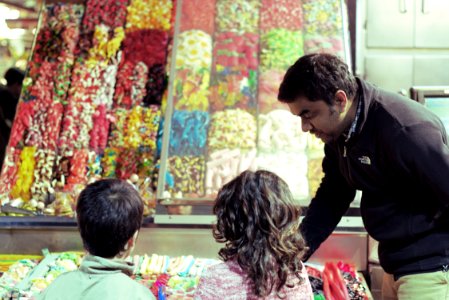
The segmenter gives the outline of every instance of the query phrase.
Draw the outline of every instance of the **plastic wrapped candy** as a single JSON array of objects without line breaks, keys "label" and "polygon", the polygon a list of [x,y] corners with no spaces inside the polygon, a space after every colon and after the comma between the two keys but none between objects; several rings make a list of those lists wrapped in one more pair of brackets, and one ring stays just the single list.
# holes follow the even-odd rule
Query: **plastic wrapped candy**
[{"label": "plastic wrapped candy", "polygon": [[132,110],[128,112],[128,115],[126,120],[126,124],[124,132],[124,147],[129,148],[136,149],[142,142],[141,135],[139,131],[141,127],[142,123],[142,106],[135,106]]},{"label": "plastic wrapped candy", "polygon": [[196,110],[203,111],[207,111],[209,107],[208,97],[209,93],[209,89],[210,73],[205,71],[198,73],[192,73],[187,70],[181,70],[177,72],[175,82],[174,96],[175,108],[178,110],[184,110],[191,111]]},{"label": "plastic wrapped candy", "polygon": [[80,48],[83,53],[87,52],[92,46],[92,36],[96,26],[102,24],[110,28],[114,28],[123,27],[126,17],[126,8],[129,0],[116,0],[112,1],[108,0],[88,0],[86,3],[86,9],[82,24],[82,35],[80,39]]},{"label": "plastic wrapped candy", "polygon": [[155,64],[149,68],[148,76],[148,80],[145,86],[146,92],[144,96],[143,103],[146,107],[147,106],[155,104],[159,105],[161,104],[163,95],[167,87],[168,83],[168,77],[165,70],[164,66],[161,64]]},{"label": "plastic wrapped candy", "polygon": [[327,37],[332,37],[342,35],[343,26],[341,14],[341,2],[337,0],[333,0],[329,1],[325,0],[305,0],[303,4],[304,22],[305,35]]},{"label": "plastic wrapped candy", "polygon": [[179,111],[175,110],[172,117],[172,120],[170,136],[170,149],[169,151],[170,155],[190,155],[197,156],[202,154],[206,145],[207,131],[209,123],[209,114],[206,112],[194,111],[190,112],[186,111]]},{"label": "plastic wrapped candy", "polygon": [[216,17],[217,31],[222,32],[230,31],[235,32],[249,32],[254,33],[258,31],[259,23],[259,16],[260,0],[237,0],[233,1],[223,0],[217,0],[217,4],[216,6],[217,10]]},{"label": "plastic wrapped candy", "polygon": [[93,122],[92,128],[89,134],[90,136],[90,143],[89,141],[90,148],[99,153],[103,149],[106,147],[108,135],[109,130],[110,118],[107,113],[106,105],[102,104],[97,107],[96,111],[92,114],[92,124]]},{"label": "plastic wrapped candy", "polygon": [[42,143],[42,148],[49,149],[54,151],[57,147],[57,143],[61,128],[61,124],[63,115],[63,107],[62,103],[58,102],[53,102],[48,108],[45,122],[42,127],[42,133],[43,138]]},{"label": "plastic wrapped candy", "polygon": [[257,69],[258,65],[259,37],[259,35],[254,33],[245,33],[241,34],[230,32],[226,32],[222,33],[215,34],[214,57],[215,64],[221,65],[227,67],[243,65],[250,69]]},{"label": "plastic wrapped candy", "polygon": [[19,167],[17,173],[17,178],[15,183],[10,193],[13,198],[21,198],[26,201],[30,200],[31,196],[30,190],[33,182],[33,176],[29,176],[34,173],[35,165],[35,158],[34,156],[36,151],[36,147],[24,147],[20,155],[20,162]]},{"label": "plastic wrapped candy", "polygon": [[21,150],[13,147],[9,147],[6,149],[6,153],[1,172],[0,180],[2,183],[0,186],[0,195],[5,193],[9,193],[9,192],[14,185],[17,178],[16,175],[18,170],[18,166],[17,162],[18,162],[20,158]]},{"label": "plastic wrapped candy", "polygon": [[[258,169],[268,170],[274,172],[284,180],[288,185],[295,199],[306,200],[304,199],[309,199],[309,184],[307,176],[307,164],[308,160],[305,152],[294,152],[296,151],[289,152],[279,151],[276,153],[263,153],[259,152],[255,161]],[[291,174],[295,174],[295,176],[291,176]]]},{"label": "plastic wrapped candy", "polygon": [[76,121],[78,125],[79,131],[78,138],[75,143],[75,147],[78,149],[84,149],[88,148],[90,139],[89,131],[90,132],[93,126],[92,119],[94,112],[94,108],[91,103],[79,103],[81,108],[79,117]]},{"label": "plastic wrapped candy", "polygon": [[76,205],[76,199],[74,198],[72,193],[63,191],[59,191],[55,193],[55,201],[47,207],[53,209],[56,216],[60,216],[73,217]]},{"label": "plastic wrapped candy", "polygon": [[85,30],[91,31],[95,31],[95,26],[99,24],[104,24],[109,27],[115,28],[118,27],[123,26],[126,19],[126,8],[128,4],[129,0],[117,0],[113,1],[107,0],[88,0],[86,4],[86,9],[85,16],[83,20],[83,26]]},{"label": "plastic wrapped candy", "polygon": [[281,151],[286,151],[299,153],[305,151],[308,140],[308,134],[302,131],[301,119],[286,110],[275,110],[265,115],[260,114],[258,120],[258,150],[265,152],[270,152],[275,153]]},{"label": "plastic wrapped candy", "polygon": [[103,170],[102,169],[101,162],[103,155],[101,154],[97,154],[97,153],[93,151],[89,151],[88,158],[87,176],[90,181],[92,178],[96,178],[101,176]]},{"label": "plastic wrapped candy", "polygon": [[178,40],[178,45],[176,59],[176,69],[187,69],[194,72],[200,72],[203,70],[209,71],[211,67],[212,57],[212,39],[210,35],[200,30],[191,30],[180,33]]},{"label": "plastic wrapped candy", "polygon": [[182,194],[187,197],[188,196],[196,196],[196,197],[204,195],[204,182],[205,164],[204,157],[186,156],[181,157],[177,156],[173,156],[168,159],[168,170],[171,175],[174,179],[174,185],[173,192]]},{"label": "plastic wrapped candy", "polygon": [[18,105],[16,115],[11,131],[9,146],[16,147],[21,140],[22,140],[23,136],[27,129],[31,126],[34,115],[35,110],[34,109],[35,101],[26,102],[20,101]]},{"label": "plastic wrapped candy", "polygon": [[[209,34],[213,34],[214,30],[215,4],[216,0],[205,1],[203,0],[191,0],[187,1],[182,1],[182,18],[180,26],[180,32],[182,32],[194,29],[201,30]],[[201,7],[201,9],[197,8]]]},{"label": "plastic wrapped candy", "polygon": [[210,94],[209,100],[210,100],[211,111],[218,111],[227,108],[240,108],[249,111],[254,114],[256,113],[256,102],[257,76],[257,71],[249,69],[249,71],[245,66],[231,67],[224,67],[217,64],[215,72],[211,81]]},{"label": "plastic wrapped candy", "polygon": [[88,157],[88,150],[83,149],[73,151],[73,156],[70,160],[70,174],[68,178],[67,177],[67,182],[68,186],[72,186],[78,184],[85,184],[87,181],[86,173],[87,175]]},{"label": "plastic wrapped candy", "polygon": [[268,31],[275,28],[282,28],[290,30],[297,30],[302,28],[302,5],[301,1],[293,0],[262,0],[260,15],[260,29],[264,32]]},{"label": "plastic wrapped candy", "polygon": [[113,110],[111,122],[111,131],[108,139],[109,141],[108,145],[114,147],[122,147],[124,144],[124,132],[126,131],[127,109],[118,108],[114,110]]},{"label": "plastic wrapped candy", "polygon": [[153,178],[153,174],[155,165],[155,152],[145,148],[140,148],[139,151],[138,156],[139,156],[137,168],[137,174],[142,178]]},{"label": "plastic wrapped candy", "polygon": [[261,35],[261,42],[260,65],[262,71],[273,69],[283,71],[295,62],[298,58],[304,54],[303,47],[303,36],[301,31],[292,31],[284,29],[273,29]]},{"label": "plastic wrapped candy", "polygon": [[104,154],[102,160],[103,177],[110,178],[116,178],[117,159],[119,151],[117,148],[105,148],[104,150]]},{"label": "plastic wrapped candy", "polygon": [[115,90],[116,81],[116,77],[118,68],[117,64],[109,64],[104,70],[101,81],[102,83],[94,100],[94,104],[101,105],[101,104],[105,105],[108,110],[112,107],[114,90]]},{"label": "plastic wrapped candy", "polygon": [[307,53],[313,53],[317,52],[330,53],[339,56],[344,59],[345,58],[344,54],[344,50],[343,39],[341,35],[336,37],[319,37],[305,36],[304,41],[304,51],[307,55]]},{"label": "plastic wrapped candy", "polygon": [[[141,61],[145,63],[149,67],[155,64],[160,64],[165,65],[166,61],[167,49],[169,39],[168,33],[164,31],[152,29],[146,29],[132,32],[127,32],[124,40],[122,44],[123,52],[122,50],[122,55],[123,62],[132,62],[134,64]],[[139,40],[139,44],[135,42]]]},{"label": "plastic wrapped candy", "polygon": [[101,63],[105,64],[109,62],[112,58],[116,56],[118,50],[120,49],[121,43],[125,37],[124,31],[122,27],[118,27],[113,30],[113,35],[110,39],[110,28],[103,24],[101,24],[96,26],[93,38],[93,46],[89,49],[88,58],[86,64],[92,68],[97,64]]},{"label": "plastic wrapped candy", "polygon": [[216,194],[221,187],[242,172],[246,170],[255,170],[256,148],[249,151],[242,151],[238,149],[224,149],[210,153],[206,165],[206,176],[205,181],[206,195],[214,198]]},{"label": "plastic wrapped candy", "polygon": [[52,181],[53,177],[53,171],[56,158],[56,154],[55,151],[46,149],[38,149],[35,154],[35,160],[36,162],[34,172],[34,179],[33,184],[31,187],[31,191],[33,199],[40,200],[45,200],[50,194],[54,194],[54,185]]},{"label": "plastic wrapped candy", "polygon": [[173,0],[131,0],[131,2],[127,9],[126,27],[127,31],[135,31],[141,29],[154,29],[169,30],[171,26],[171,22],[173,5]]},{"label": "plastic wrapped candy", "polygon": [[70,161],[73,154],[74,153],[68,152],[64,154],[66,155],[58,155],[56,158],[56,163],[54,164],[53,177],[52,182],[54,182],[54,184],[55,188],[59,190],[64,188],[66,184],[66,179],[69,177],[70,173]]},{"label": "plastic wrapped candy", "polygon": [[124,179],[129,179],[133,174],[137,173],[137,166],[139,158],[138,158],[137,154],[137,149],[133,149],[125,148],[126,149],[121,149],[117,157],[117,161],[116,174],[117,178]]},{"label": "plastic wrapped candy", "polygon": [[288,105],[277,100],[278,93],[280,84],[282,81],[285,71],[270,70],[260,72],[259,76],[258,95],[258,103],[259,113],[266,114],[273,110],[278,109],[282,109],[289,110]]},{"label": "plastic wrapped candy", "polygon": [[131,89],[131,100],[132,104],[130,105],[134,106],[140,104],[146,95],[146,83],[148,79],[148,67],[142,62],[140,62],[135,65],[133,72],[134,81],[132,86]]},{"label": "plastic wrapped candy", "polygon": [[[159,95],[165,90],[164,80],[165,76],[160,79],[156,78],[154,73],[161,75],[163,73],[159,66],[165,66],[167,57],[168,33],[158,30],[150,30],[146,29],[128,33],[123,43],[122,61],[118,71],[114,99],[117,106],[129,108],[136,102],[140,103],[146,96],[147,88],[154,88],[146,102],[153,97],[156,101]],[[148,77],[148,70],[152,70],[151,77]],[[149,79],[154,80],[147,85],[146,82]],[[136,85],[140,86],[137,89],[132,87]],[[137,39],[141,43],[134,43]]]},{"label": "plastic wrapped candy", "polygon": [[147,108],[143,108],[142,112],[143,116],[143,121],[140,128],[139,127],[139,132],[141,136],[142,146],[147,147],[153,151],[156,149],[156,142],[158,129],[160,121],[160,117],[161,113],[160,108],[154,105]]},{"label": "plastic wrapped candy", "polygon": [[243,149],[250,149],[255,148],[256,138],[256,121],[254,116],[247,112],[240,109],[228,110],[214,113],[211,118],[211,123],[208,136],[208,143],[209,149],[215,150],[224,149],[234,149],[238,148]]}]

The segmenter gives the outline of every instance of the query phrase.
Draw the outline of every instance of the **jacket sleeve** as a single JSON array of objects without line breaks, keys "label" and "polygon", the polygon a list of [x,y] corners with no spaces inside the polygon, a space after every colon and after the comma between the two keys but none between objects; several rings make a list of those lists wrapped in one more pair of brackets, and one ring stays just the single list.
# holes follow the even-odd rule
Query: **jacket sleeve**
[{"label": "jacket sleeve", "polygon": [[334,230],[351,203],[355,196],[355,189],[349,186],[346,180],[341,174],[338,163],[337,154],[330,146],[325,145],[325,156],[322,164],[324,176],[319,187],[306,212],[305,217],[302,222],[300,228],[309,249],[306,255],[303,259],[306,260],[317,250],[320,245]]}]

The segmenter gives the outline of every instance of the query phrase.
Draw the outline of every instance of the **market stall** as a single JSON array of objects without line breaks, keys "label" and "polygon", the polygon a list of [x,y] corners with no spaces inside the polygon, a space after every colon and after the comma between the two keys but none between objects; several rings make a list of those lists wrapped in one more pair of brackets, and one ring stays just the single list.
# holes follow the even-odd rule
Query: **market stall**
[{"label": "market stall", "polygon": [[[73,215],[77,195],[86,184],[101,178],[118,178],[127,180],[137,188],[145,202],[145,219],[135,253],[139,255],[154,253],[169,256],[192,255],[196,257],[215,258],[220,245],[214,242],[211,233],[213,198],[221,186],[245,169],[267,169],[276,173],[288,183],[298,203],[305,210],[320,181],[323,144],[301,130],[300,120],[276,100],[278,87],[286,68],[305,52],[324,51],[339,55],[349,63],[345,1],[273,1],[269,0],[229,1],[164,0],[76,1],[46,1],[43,5],[38,29],[0,180],[1,215],[0,219],[1,253],[39,253],[44,247],[53,251],[83,251]],[[341,261],[350,262],[358,271],[367,272],[367,235],[361,223],[358,207],[352,207],[340,223],[337,230],[312,258],[312,262]]]}]

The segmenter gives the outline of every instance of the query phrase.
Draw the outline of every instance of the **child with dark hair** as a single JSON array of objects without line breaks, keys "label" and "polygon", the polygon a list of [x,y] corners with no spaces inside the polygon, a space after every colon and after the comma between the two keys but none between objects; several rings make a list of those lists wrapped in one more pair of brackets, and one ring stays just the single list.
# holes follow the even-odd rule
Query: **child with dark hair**
[{"label": "child with dark hair", "polygon": [[62,274],[42,293],[37,297],[39,299],[156,299],[150,291],[130,278],[134,268],[132,264],[125,261],[134,247],[143,217],[143,203],[137,191],[129,184],[124,181],[113,179],[105,179],[89,184],[81,193],[78,199],[76,210],[78,226],[83,243],[88,254],[83,260],[78,270]]},{"label": "child with dark hair", "polygon": [[224,262],[210,267],[202,274],[194,299],[313,299],[313,294],[305,268],[300,260],[306,249],[305,243],[300,233],[299,228],[301,209],[295,203],[287,184],[280,178],[272,172],[260,170],[256,172],[246,171],[222,187],[218,194],[213,210],[217,217],[217,223],[213,231],[215,241],[226,244],[219,250],[219,255]]}]

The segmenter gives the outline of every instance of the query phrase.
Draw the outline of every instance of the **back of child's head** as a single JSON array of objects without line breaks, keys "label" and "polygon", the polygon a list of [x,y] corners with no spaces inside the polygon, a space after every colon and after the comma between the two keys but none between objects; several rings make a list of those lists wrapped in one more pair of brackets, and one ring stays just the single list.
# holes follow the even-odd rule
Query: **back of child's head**
[{"label": "back of child's head", "polygon": [[219,242],[226,244],[219,252],[224,261],[235,259],[246,273],[253,286],[255,295],[261,297],[270,294],[274,285],[277,292],[286,284],[288,273],[295,274],[302,283],[299,273],[302,269],[301,258],[305,251],[305,243],[299,231],[299,220],[301,213],[300,207],[296,204],[287,184],[282,179],[272,172],[260,170],[255,172],[249,171],[244,172],[222,187],[217,196],[213,210],[217,217],[217,224],[214,230],[214,237]]},{"label": "back of child's head", "polygon": [[103,179],[90,184],[80,193],[78,200],[76,209],[78,226],[85,249],[92,255],[108,258],[114,257],[125,249],[127,243],[141,227],[143,215],[143,203],[138,193],[133,186],[126,182],[116,179]]},{"label": "back of child's head", "polygon": [[21,85],[23,81],[25,73],[21,70],[17,68],[13,67],[11,67],[5,72],[4,77],[6,79],[8,87],[9,86],[16,84],[20,84]]}]

